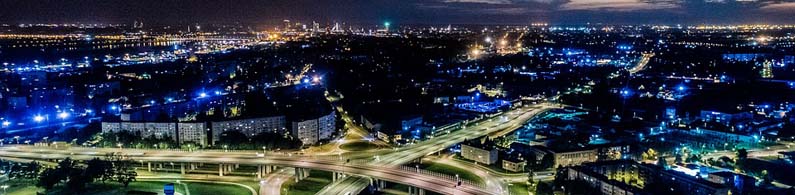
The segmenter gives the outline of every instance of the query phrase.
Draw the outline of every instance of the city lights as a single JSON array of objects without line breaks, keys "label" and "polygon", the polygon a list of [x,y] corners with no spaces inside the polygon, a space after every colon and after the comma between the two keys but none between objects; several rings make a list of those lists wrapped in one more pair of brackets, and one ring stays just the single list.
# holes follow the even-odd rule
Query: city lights
[{"label": "city lights", "polygon": [[[311,0],[251,6],[244,1],[227,13],[186,12],[147,2],[136,2],[135,6],[155,9],[130,18],[123,7],[89,3],[86,10],[105,10],[88,18],[37,7],[50,5],[9,7],[8,24],[0,24],[0,162],[14,162],[1,171],[15,187],[0,186],[5,194],[24,194],[32,188],[47,194],[91,189],[94,194],[113,194],[120,190],[103,188],[102,177],[118,178],[109,185],[118,186],[148,178],[162,178],[165,191],[202,191],[191,183],[201,182],[208,188],[229,188],[227,194],[250,194],[252,185],[225,185],[242,175],[260,183],[254,194],[330,194],[385,193],[422,194],[599,194],[785,194],[793,190],[790,175],[795,175],[795,25],[713,25],[708,23],[788,22],[790,12],[774,11],[791,5],[783,1],[740,3],[671,1],[605,0],[554,1],[484,0],[434,0],[415,5],[408,1],[360,2]],[[210,11],[218,6],[196,1],[187,7]],[[130,184],[125,191],[151,191],[150,187]],[[269,13],[257,20],[245,14],[257,10]],[[29,178],[46,181],[47,186],[36,186]],[[288,186],[296,183],[314,186],[300,189]],[[93,25],[84,21],[119,22]],[[60,24],[36,23],[65,20]],[[54,174],[48,173],[93,173],[107,174]],[[348,17],[361,12],[365,17]],[[181,13],[177,19],[167,13]]]},{"label": "city lights", "polygon": [[45,120],[45,117],[44,117],[40,115],[37,115],[33,117],[33,120],[36,122],[41,122]]}]

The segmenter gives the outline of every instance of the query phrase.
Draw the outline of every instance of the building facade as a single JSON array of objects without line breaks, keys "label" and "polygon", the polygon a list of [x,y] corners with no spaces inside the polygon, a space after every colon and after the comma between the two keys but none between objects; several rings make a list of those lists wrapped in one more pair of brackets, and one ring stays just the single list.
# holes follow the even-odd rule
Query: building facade
[{"label": "building facade", "polygon": [[473,144],[479,140],[473,140],[475,142],[464,143],[461,144],[461,156],[465,159],[488,165],[496,163],[498,159],[498,151],[493,147],[486,144]]},{"label": "building facade", "polygon": [[179,139],[178,139],[180,144],[190,142],[204,146],[208,146],[208,137],[207,133],[209,130],[207,123],[199,122],[193,123],[177,123]]},{"label": "building facade", "polygon": [[227,131],[239,131],[244,134],[248,136],[253,136],[263,132],[286,133],[287,122],[285,116],[274,116],[270,117],[267,117],[244,119],[221,121],[212,122],[212,144],[219,141],[220,135]]},{"label": "building facade", "polygon": [[329,139],[332,137],[336,127],[336,113],[333,111],[328,114],[312,119],[295,121],[291,122],[291,134],[300,140],[301,140],[304,145],[310,145],[317,144],[319,141]]}]

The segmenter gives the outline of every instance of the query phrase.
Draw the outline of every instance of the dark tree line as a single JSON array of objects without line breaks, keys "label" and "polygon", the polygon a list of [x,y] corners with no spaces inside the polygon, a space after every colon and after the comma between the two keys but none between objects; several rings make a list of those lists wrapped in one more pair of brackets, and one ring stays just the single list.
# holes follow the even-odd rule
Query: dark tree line
[{"label": "dark tree line", "polygon": [[123,131],[119,132],[110,132],[102,133],[98,134],[97,140],[99,140],[95,145],[102,147],[118,147],[119,144],[126,148],[157,149],[163,149],[178,148],[178,144],[170,137],[167,136],[159,139],[152,137],[148,138],[144,138],[138,133],[134,133]]},{"label": "dark tree line", "polygon": [[85,165],[81,165],[76,161],[69,158],[60,161],[56,167],[45,169],[38,174],[38,181],[37,186],[49,190],[60,184],[64,184],[65,188],[67,192],[79,192],[85,189],[86,186],[94,182],[100,182],[104,183],[110,181],[120,183],[126,187],[136,179],[137,175],[132,165],[132,161],[122,159],[120,156],[110,155],[103,159],[95,158],[85,162]]},{"label": "dark tree line", "polygon": [[302,146],[302,142],[299,140],[288,134],[282,134],[267,132],[265,132],[249,137],[238,131],[226,131],[219,137],[219,141],[216,147],[222,148],[225,146],[229,149],[254,150],[259,150],[265,147],[270,150],[275,149],[294,149]]}]

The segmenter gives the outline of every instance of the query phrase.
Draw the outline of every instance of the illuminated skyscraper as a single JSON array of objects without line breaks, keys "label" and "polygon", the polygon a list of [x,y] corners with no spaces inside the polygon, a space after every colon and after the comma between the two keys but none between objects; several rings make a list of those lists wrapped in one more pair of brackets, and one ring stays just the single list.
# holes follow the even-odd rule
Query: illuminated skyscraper
[{"label": "illuminated skyscraper", "polygon": [[772,64],[774,64],[770,61],[765,61],[762,66],[762,70],[760,72],[762,78],[773,78],[774,76],[772,70]]}]

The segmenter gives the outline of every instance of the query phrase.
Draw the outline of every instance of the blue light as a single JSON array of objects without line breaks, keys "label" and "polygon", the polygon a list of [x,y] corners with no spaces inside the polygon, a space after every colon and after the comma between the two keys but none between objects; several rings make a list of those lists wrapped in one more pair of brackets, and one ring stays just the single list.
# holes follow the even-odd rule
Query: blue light
[{"label": "blue light", "polygon": [[207,97],[207,94],[205,93],[200,93],[200,97],[202,98]]},{"label": "blue light", "polygon": [[111,106],[111,110],[117,110],[118,108],[118,107],[114,105],[115,106]]},{"label": "blue light", "polygon": [[8,126],[12,123],[8,121],[7,121],[3,121],[2,124],[2,126]]},{"label": "blue light", "polygon": [[70,115],[70,114],[66,112],[62,112],[58,114],[58,118],[63,119],[65,119],[69,117]]},{"label": "blue light", "polygon": [[153,99],[152,101],[151,99],[150,104],[152,104],[152,105],[156,103]]},{"label": "blue light", "polygon": [[175,100],[172,98],[167,98],[168,103],[169,102],[173,102]]},{"label": "blue light", "polygon": [[686,89],[686,87],[682,85],[679,85],[677,88],[678,91],[685,91]]},{"label": "blue light", "polygon": [[308,78],[304,78],[306,79],[303,79],[303,83],[309,83],[310,80]]},{"label": "blue light", "polygon": [[35,115],[37,116],[34,116],[33,120],[36,122],[41,122],[45,119],[44,117],[40,115]]},{"label": "blue light", "polygon": [[631,95],[631,91],[628,89],[624,89],[620,91],[620,94],[623,96],[629,96]]}]

